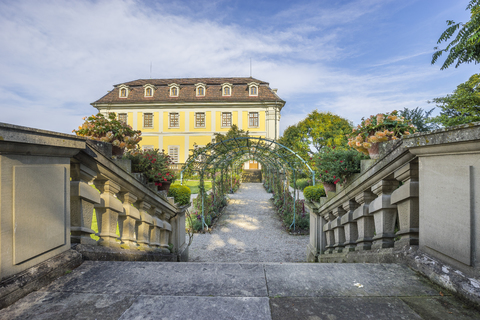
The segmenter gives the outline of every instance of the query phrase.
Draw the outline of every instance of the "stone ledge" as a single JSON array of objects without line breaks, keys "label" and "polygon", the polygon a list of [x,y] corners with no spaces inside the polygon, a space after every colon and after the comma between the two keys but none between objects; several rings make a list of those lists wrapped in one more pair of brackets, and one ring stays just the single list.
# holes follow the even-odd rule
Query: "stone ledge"
[{"label": "stone ledge", "polygon": [[476,278],[469,278],[466,274],[439,260],[419,250],[417,246],[407,246],[399,249],[394,248],[347,252],[319,255],[317,260],[321,263],[400,263],[405,264],[434,283],[446,289],[456,296],[473,304],[476,308],[480,310],[480,277]]},{"label": "stone ledge", "polygon": [[68,250],[47,260],[19,273],[3,279],[0,283],[0,309],[4,308],[12,304],[21,298],[34,291],[36,291],[49,284],[66,273],[79,266],[83,261],[81,254],[74,250]]},{"label": "stone ledge", "polygon": [[103,261],[145,261],[168,262],[175,262],[180,261],[181,257],[176,253],[164,253],[152,250],[148,251],[110,248],[111,247],[85,245],[83,244],[79,244],[73,248],[82,255],[84,260]]}]

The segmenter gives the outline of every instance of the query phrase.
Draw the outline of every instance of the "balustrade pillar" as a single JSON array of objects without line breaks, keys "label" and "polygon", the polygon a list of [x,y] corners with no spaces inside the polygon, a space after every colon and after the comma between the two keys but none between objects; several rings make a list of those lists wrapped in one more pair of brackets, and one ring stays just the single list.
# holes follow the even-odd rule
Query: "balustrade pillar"
[{"label": "balustrade pillar", "polygon": [[345,240],[344,244],[345,250],[350,251],[355,251],[357,243],[356,242],[358,238],[357,222],[354,220],[353,215],[354,210],[359,206],[355,201],[350,200],[343,203],[342,207],[346,212],[341,218],[341,223],[344,228]]},{"label": "balustrade pillar", "polygon": [[101,193],[100,197],[101,199],[100,203],[95,205],[98,228],[97,236],[99,236],[98,245],[113,247],[120,247],[120,245],[117,241],[117,236],[116,231],[119,213],[123,212],[123,203],[114,196],[120,191],[120,186],[113,181],[95,180],[94,183],[97,188]]},{"label": "balustrade pillar", "polygon": [[372,241],[374,234],[375,230],[374,223],[374,217],[370,214],[369,209],[370,202],[375,198],[375,195],[369,190],[362,192],[355,197],[355,201],[359,206],[354,210],[353,215],[353,220],[356,221],[357,225],[358,238],[356,242],[357,246],[355,248],[356,251],[370,250],[372,245]]},{"label": "balustrade pillar", "polygon": [[342,252],[344,247],[345,237],[344,227],[341,222],[341,217],[347,212],[341,207],[339,207],[333,210],[333,214],[335,217],[331,224],[333,231],[335,242],[333,246],[334,247],[334,251],[338,253]]},{"label": "balustrade pillar", "polygon": [[161,217],[162,217],[163,225],[163,230],[162,228],[160,243],[161,251],[165,253],[169,253],[170,252],[169,248],[170,236],[172,230],[172,226],[166,221],[169,219],[169,215],[165,213],[163,213]]},{"label": "balustrade pillar", "polygon": [[161,247],[161,243],[160,241],[161,231],[163,227],[163,221],[157,216],[160,216],[162,212],[160,209],[156,208],[155,207],[152,213],[153,223],[153,228],[151,228],[150,239],[150,246],[156,249]]},{"label": "balustrade pillar", "polygon": [[369,209],[374,218],[376,236],[372,239],[374,240],[372,247],[373,249],[386,248],[394,247],[394,242],[393,240],[395,236],[394,231],[397,212],[397,206],[391,204],[390,200],[391,198],[391,194],[398,186],[398,181],[391,179],[383,179],[372,186],[372,192],[376,194],[377,198],[370,203]]},{"label": "balustrade pillar", "polygon": [[137,197],[131,193],[126,193],[120,194],[119,198],[123,203],[123,212],[119,213],[119,229],[121,237],[120,238],[122,247],[132,249],[137,248],[137,241],[135,233],[135,227],[136,223],[140,218],[140,214],[137,208],[131,205],[137,201]]},{"label": "balustrade pillar", "polygon": [[144,201],[139,201],[135,203],[138,209],[140,214],[140,220],[138,220],[136,224],[137,234],[137,242],[140,250],[150,249],[150,229],[153,228],[153,221],[152,217],[148,212],[152,206],[150,204]]},{"label": "balustrade pillar", "polygon": [[87,183],[96,178],[96,172],[81,164],[71,164],[71,170],[70,194],[71,196],[70,209],[71,239],[71,243],[78,243],[92,245],[96,245],[97,244],[96,240],[92,239],[90,235],[96,233],[91,229],[94,207],[94,205],[100,203],[100,193]]},{"label": "balustrade pillar", "polygon": [[401,238],[395,242],[395,247],[399,248],[404,246],[417,245],[419,244],[419,201],[418,162],[410,162],[395,172],[394,175],[395,179],[404,183],[391,194],[391,205],[396,204],[397,206],[399,223],[399,231],[395,234]]},{"label": "balustrade pillar", "polygon": [[335,217],[334,216],[331,212],[329,212],[324,215],[324,218],[327,222],[324,224],[323,229],[325,236],[326,240],[325,253],[331,253],[333,252],[335,240],[334,233],[332,226],[332,221],[333,221]]}]

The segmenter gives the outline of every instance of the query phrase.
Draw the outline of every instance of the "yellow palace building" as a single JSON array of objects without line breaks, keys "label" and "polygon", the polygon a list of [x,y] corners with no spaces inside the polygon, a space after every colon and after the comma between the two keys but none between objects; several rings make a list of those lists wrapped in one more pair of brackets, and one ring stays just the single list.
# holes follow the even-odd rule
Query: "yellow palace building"
[{"label": "yellow palace building", "polygon": [[234,123],[242,130],[249,131],[251,136],[275,139],[279,138],[279,128],[280,112],[286,102],[277,95],[277,90],[269,88],[269,83],[251,78],[194,78],[172,79],[142,79],[114,85],[114,89],[98,100],[90,104],[103,113],[115,112],[120,120],[126,122],[134,129],[142,131],[141,147],[145,149],[153,148],[164,149],[173,159],[177,163],[185,163],[194,145],[203,146],[212,141],[214,133],[226,133]]}]

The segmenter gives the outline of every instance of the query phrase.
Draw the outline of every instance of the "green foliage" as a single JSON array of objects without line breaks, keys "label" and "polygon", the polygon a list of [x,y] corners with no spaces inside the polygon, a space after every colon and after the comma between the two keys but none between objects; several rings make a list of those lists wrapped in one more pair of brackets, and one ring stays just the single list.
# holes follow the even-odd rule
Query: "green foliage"
[{"label": "green foliage", "polygon": [[422,109],[418,107],[410,110],[409,108],[405,107],[404,109],[399,111],[399,115],[404,118],[410,120],[412,124],[416,127],[416,131],[421,132],[425,132],[437,129],[438,125],[430,122],[430,118],[434,108],[428,111]]},{"label": "green foliage", "polygon": [[216,143],[237,137],[248,137],[249,135],[249,131],[246,131],[242,129],[239,129],[237,125],[236,124],[232,124],[231,128],[228,130],[226,134],[216,133],[214,133],[214,142]]},{"label": "green foliage", "polygon": [[342,181],[345,181],[348,176],[354,173],[360,172],[360,161],[363,159],[368,159],[368,157],[352,149],[330,148],[325,148],[314,156],[315,165],[316,169],[315,169],[318,179],[325,183],[333,183],[335,184]]},{"label": "green foliage", "polygon": [[[199,192],[199,180],[185,180],[184,178],[183,185],[184,185],[188,187],[191,191],[191,194],[198,194]],[[207,191],[211,190],[212,186],[212,182],[210,181],[204,181],[204,185],[205,191]],[[180,181],[176,181],[174,185],[173,183],[172,186],[180,185]]]},{"label": "green foliage", "polygon": [[177,185],[171,185],[167,195],[170,197],[174,197],[175,204],[176,203],[180,205],[185,205],[189,203],[190,203],[191,190],[187,186]]},{"label": "green foliage", "polygon": [[304,159],[308,159],[309,157],[310,148],[305,138],[304,139],[305,134],[301,130],[298,125],[292,125],[287,128],[283,133],[282,137],[280,137],[277,141],[281,144],[291,149]]},{"label": "green foliage", "polygon": [[480,121],[480,74],[475,74],[470,77],[468,81],[457,86],[453,93],[444,97],[435,98],[431,102],[436,103],[437,107],[441,109],[440,115],[431,119],[432,122],[446,127],[458,125],[473,122]]},{"label": "green foliage", "polygon": [[311,184],[311,180],[307,178],[296,179],[296,187],[301,191],[302,191],[308,186]]},{"label": "green foliage", "polygon": [[149,180],[157,185],[161,186],[163,182],[169,182],[173,183],[175,180],[175,173],[170,168],[170,166],[173,162],[169,155],[156,149],[152,150],[142,150],[137,149],[126,152],[123,158],[131,160],[133,172],[137,172],[145,174]]},{"label": "green foliage", "polygon": [[443,32],[437,42],[439,44],[452,38],[451,42],[443,49],[435,48],[431,63],[434,64],[441,57],[444,52],[448,54],[446,59],[441,68],[442,71],[455,63],[455,67],[457,67],[463,63],[478,63],[480,60],[480,0],[471,0],[465,10],[470,10],[471,18],[467,23],[456,23],[450,19],[446,21],[448,28]]},{"label": "green foliage", "polygon": [[320,198],[326,196],[326,193],[324,189],[323,185],[317,185],[313,186],[309,186],[304,189],[303,193],[305,198],[310,201],[320,202]]}]

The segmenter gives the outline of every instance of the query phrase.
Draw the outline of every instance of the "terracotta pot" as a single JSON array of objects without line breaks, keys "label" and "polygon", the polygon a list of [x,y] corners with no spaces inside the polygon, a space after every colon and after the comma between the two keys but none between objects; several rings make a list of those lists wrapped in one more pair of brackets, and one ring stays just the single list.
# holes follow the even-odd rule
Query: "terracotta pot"
[{"label": "terracotta pot", "polygon": [[119,146],[113,146],[112,144],[112,156],[123,156],[124,152],[125,149],[123,148],[117,147]]},{"label": "terracotta pot", "polygon": [[336,191],[336,185],[333,183],[323,183],[324,189],[327,193],[327,191],[334,192]]},{"label": "terracotta pot", "polygon": [[164,190],[168,192],[168,191],[170,188],[171,182],[166,181],[168,182],[164,182],[160,183],[162,184],[161,186],[159,185],[157,186],[157,190],[160,191]]},{"label": "terracotta pot", "polygon": [[378,142],[377,143],[373,143],[371,144],[372,146],[371,148],[367,149],[369,153],[370,158],[375,160],[379,158],[380,156],[379,151],[379,147],[380,143]]}]

